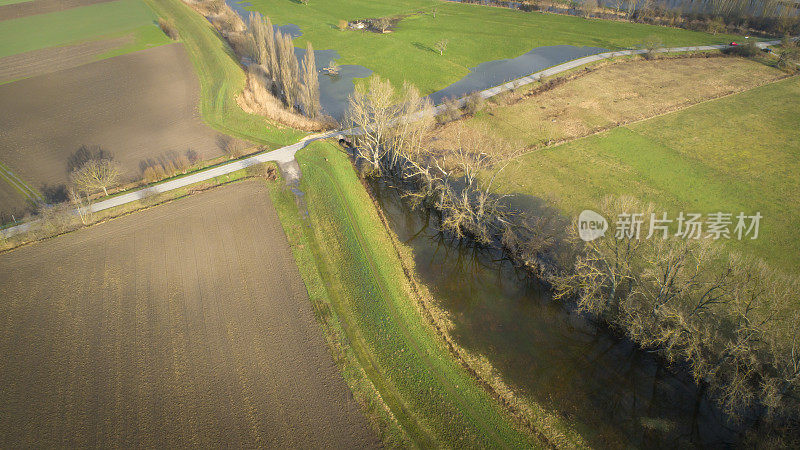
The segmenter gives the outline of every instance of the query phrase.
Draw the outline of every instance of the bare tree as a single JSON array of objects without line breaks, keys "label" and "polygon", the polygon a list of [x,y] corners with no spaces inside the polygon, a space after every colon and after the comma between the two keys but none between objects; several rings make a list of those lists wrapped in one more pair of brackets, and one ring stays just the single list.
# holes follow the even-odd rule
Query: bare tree
[{"label": "bare tree", "polygon": [[380,176],[384,167],[383,160],[387,151],[387,142],[390,137],[390,129],[394,121],[398,118],[398,114],[395,102],[395,92],[390,82],[381,80],[379,76],[372,76],[366,84],[357,85],[349,100],[348,120],[354,128],[362,130],[361,134],[355,137],[356,148],[359,156],[368,166],[368,172]]},{"label": "bare tree", "polygon": [[[727,412],[733,415],[759,405],[775,420],[796,420],[800,414],[797,396],[800,390],[800,333],[795,325],[798,315],[794,302],[800,283],[798,279],[774,272],[761,261],[734,254],[726,255],[720,246],[707,239],[695,240],[669,236],[651,238],[606,236],[583,244],[574,266],[553,279],[558,298],[575,298],[579,307],[600,317],[623,330],[644,348],[659,350],[668,362],[687,362],[696,381],[709,389]],[[643,206],[631,198],[607,199],[600,208],[604,217],[617,217],[620,212],[640,212],[647,216],[654,211],[653,205]]]},{"label": "bare tree", "polygon": [[73,205],[78,213],[82,223],[86,225],[90,222],[92,213],[91,208],[91,203],[88,194],[85,198],[81,195],[80,191],[73,188],[68,188],[68,194],[70,201]]},{"label": "bare tree", "polygon": [[299,74],[299,65],[294,50],[293,40],[290,35],[278,32],[276,35],[276,42],[279,52],[278,63],[279,61],[280,84],[285,104],[291,110],[293,110],[298,100]]},{"label": "bare tree", "polygon": [[648,37],[642,45],[642,46],[645,51],[643,55],[646,59],[650,59],[654,57],[656,52],[660,49],[664,47],[663,42],[657,36],[653,35]]},{"label": "bare tree", "polygon": [[585,18],[589,18],[598,6],[598,0],[580,0],[579,5],[580,10],[582,14]]},{"label": "bare tree", "polygon": [[265,39],[265,43],[267,54],[267,64],[269,73],[275,84],[280,84],[280,66],[278,62],[279,55],[276,40],[276,35],[275,30],[270,18],[266,16],[265,25],[266,30]]},{"label": "bare tree", "polygon": [[434,45],[435,50],[441,54],[439,55],[443,55],[443,54],[446,50],[448,46],[449,41],[447,39],[444,39],[437,41]]},{"label": "bare tree", "polygon": [[105,195],[109,195],[107,189],[117,183],[120,175],[120,170],[117,164],[109,159],[93,159],[86,162],[80,167],[71,173],[71,178],[76,187],[87,193],[102,189]]},{"label": "bare tree", "polygon": [[270,34],[260,13],[256,12],[251,12],[249,18],[249,31],[252,37],[255,49],[255,59],[256,63],[266,68],[269,60],[269,55],[266,43],[267,35]]},{"label": "bare tree", "polygon": [[389,18],[385,17],[381,17],[379,18],[374,20],[373,23],[376,28],[382,33],[386,33],[386,32],[389,28],[391,26],[391,22]]},{"label": "bare tree", "polygon": [[302,84],[300,87],[300,102],[303,108],[305,115],[311,118],[316,118],[319,114],[321,109],[319,83],[314,51],[312,44],[308,42],[306,48],[306,53],[303,60],[302,69]]}]

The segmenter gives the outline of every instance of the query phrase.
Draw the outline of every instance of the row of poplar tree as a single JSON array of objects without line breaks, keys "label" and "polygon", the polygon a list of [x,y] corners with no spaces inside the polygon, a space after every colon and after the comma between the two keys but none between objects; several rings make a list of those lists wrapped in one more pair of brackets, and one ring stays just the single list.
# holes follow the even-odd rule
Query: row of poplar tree
[{"label": "row of poplar tree", "polygon": [[260,13],[250,13],[248,31],[253,43],[252,58],[273,81],[272,92],[282,100],[289,109],[293,110],[299,105],[304,115],[313,118],[318,117],[321,112],[319,84],[314,51],[311,42],[307,43],[306,52],[301,65],[298,61],[292,37],[275,29],[269,17],[262,17]]}]

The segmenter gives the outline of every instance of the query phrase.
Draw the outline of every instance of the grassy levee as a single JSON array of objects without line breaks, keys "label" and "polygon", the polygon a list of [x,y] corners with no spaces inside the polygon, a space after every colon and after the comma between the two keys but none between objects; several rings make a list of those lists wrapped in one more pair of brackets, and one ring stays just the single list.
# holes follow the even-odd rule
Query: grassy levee
[{"label": "grassy levee", "polygon": [[227,134],[272,147],[279,147],[296,142],[305,133],[290,128],[275,126],[262,117],[246,113],[236,104],[236,97],[243,89],[245,82],[245,76],[232,51],[219,34],[215,31],[207,20],[179,0],[144,0],[158,15],[174,22],[199,77],[201,89],[200,108],[203,120],[211,127]]},{"label": "grassy levee", "polygon": [[117,50],[115,55],[171,42],[155,25],[155,14],[139,0],[117,0],[44,14],[34,15],[0,22],[0,58],[43,48],[59,46],[86,41],[118,37],[126,35],[133,35],[134,43]]},{"label": "grassy levee", "polygon": [[798,231],[800,211],[800,185],[797,174],[800,169],[800,130],[797,119],[800,108],[800,77],[792,77],[726,97],[698,104],[685,109],[526,154],[507,167],[497,180],[498,191],[506,193],[523,193],[547,199],[569,216],[577,215],[582,209],[595,209],[605,195],[631,195],[646,203],[653,202],[659,211],[666,211],[672,219],[680,212],[709,213],[713,212],[762,214],[759,237],[754,240],[721,239],[732,249],[763,258],[776,267],[791,273],[800,272],[800,235]]},{"label": "grassy levee", "polygon": [[[368,194],[359,180],[347,156],[328,143],[316,143],[297,154],[303,174],[301,186],[308,211],[308,219],[302,219],[291,192],[273,190],[273,199],[313,302],[323,317],[323,323],[341,324],[342,342],[351,352],[352,369],[342,370],[352,387],[361,367],[412,443],[424,447],[518,447],[542,444],[518,429],[511,418],[453,357],[419,310],[397,254]],[[407,439],[399,429],[390,427],[384,434],[385,441],[394,445]],[[371,409],[381,411],[373,402]]]},{"label": "grassy levee", "polygon": [[[245,9],[258,11],[270,17],[276,25],[291,23],[298,25],[304,34],[295,41],[299,47],[310,41],[316,49],[335,49],[340,55],[339,64],[360,64],[399,86],[405,81],[412,82],[425,94],[441,89],[465,76],[471,67],[490,60],[516,57],[536,47],[567,44],[617,49],[641,45],[652,35],[656,36],[668,47],[730,42],[740,38],[722,34],[714,35],[674,28],[543,13],[530,13],[506,9],[434,0],[409,0],[386,2],[363,0],[315,0],[306,5],[291,1],[254,0]],[[381,34],[351,30],[341,31],[336,29],[339,20],[412,14],[403,19],[391,33]],[[434,49],[435,42],[446,38],[450,44],[442,56]],[[437,10],[435,19],[431,11],[435,6]]]}]

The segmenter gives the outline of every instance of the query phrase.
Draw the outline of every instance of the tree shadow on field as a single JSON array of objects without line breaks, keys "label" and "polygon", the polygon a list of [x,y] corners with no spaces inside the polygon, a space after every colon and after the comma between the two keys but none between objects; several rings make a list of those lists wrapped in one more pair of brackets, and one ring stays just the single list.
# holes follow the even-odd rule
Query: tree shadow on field
[{"label": "tree shadow on field", "polygon": [[70,174],[75,170],[80,168],[90,160],[103,160],[101,159],[113,160],[112,154],[98,145],[84,145],[67,158],[67,173]]},{"label": "tree shadow on field", "polygon": [[432,52],[438,54],[438,52],[431,47],[419,42],[413,42],[412,45],[418,49],[420,50]]},{"label": "tree shadow on field", "polygon": [[217,146],[224,154],[228,155],[232,153],[233,143],[233,139],[229,136],[220,134],[216,136],[216,142]]},{"label": "tree shadow on field", "polygon": [[68,200],[68,195],[67,188],[65,184],[57,185],[50,185],[44,184],[40,190],[45,202],[52,205],[64,202]]}]

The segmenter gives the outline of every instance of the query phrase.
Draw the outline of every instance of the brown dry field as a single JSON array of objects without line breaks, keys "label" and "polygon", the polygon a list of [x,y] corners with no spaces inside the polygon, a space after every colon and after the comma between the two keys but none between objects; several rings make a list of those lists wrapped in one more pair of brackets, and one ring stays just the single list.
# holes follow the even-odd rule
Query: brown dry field
[{"label": "brown dry field", "polygon": [[[711,58],[678,58],[649,61],[639,60],[620,62],[608,65],[547,91],[528,96],[522,91],[499,100],[497,106],[491,106],[476,117],[465,122],[469,126],[484,133],[502,137],[516,144],[512,148],[541,146],[553,141],[569,140],[624,123],[641,120],[724,95],[749,89],[786,76],[777,69],[747,59],[715,57]],[[456,135],[461,121],[442,127],[438,135],[440,145],[447,147]]]},{"label": "brown dry field", "polygon": [[68,158],[83,145],[100,146],[122,165],[126,179],[140,179],[142,161],[168,155],[185,154],[189,149],[203,158],[212,158],[222,154],[218,140],[221,135],[202,123],[198,110],[199,82],[182,44],[169,44],[7,84],[0,87],[0,159],[24,181],[35,188],[65,184],[68,180]]},{"label": "brown dry field", "polygon": [[216,447],[359,448],[379,445],[332,359],[263,181],[250,180],[222,187],[0,255],[0,435],[0,447]]},{"label": "brown dry field", "polygon": [[60,47],[49,47],[6,57],[0,59],[0,83],[31,77],[79,66],[94,61],[96,57],[108,51],[133,42],[132,35],[118,38],[88,42]]},{"label": "brown dry field", "polygon": [[54,12],[81,6],[85,6],[97,3],[107,2],[112,0],[34,0],[27,2],[0,6],[0,21],[14,19],[39,14]]}]

